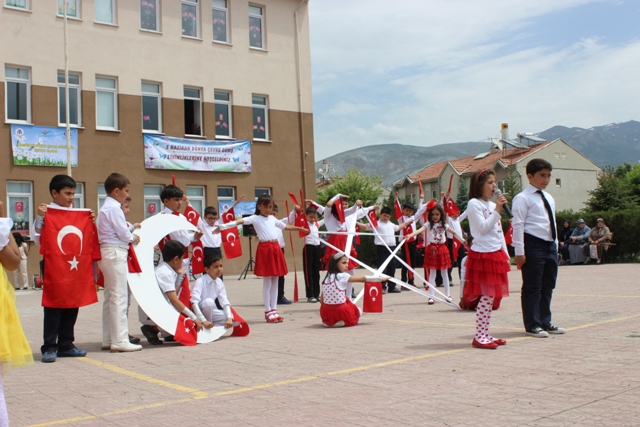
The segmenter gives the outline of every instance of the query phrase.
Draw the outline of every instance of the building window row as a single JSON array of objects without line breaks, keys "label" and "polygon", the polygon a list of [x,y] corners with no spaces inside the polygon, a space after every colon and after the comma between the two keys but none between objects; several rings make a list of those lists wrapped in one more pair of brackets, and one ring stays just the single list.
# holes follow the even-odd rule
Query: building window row
[{"label": "building window row", "polygon": [[[229,0],[212,0],[211,21],[213,33],[213,41],[220,43],[230,43],[229,11]],[[193,38],[201,38],[200,4],[199,0],[181,0],[182,36]],[[248,18],[250,48],[265,49],[265,13],[264,6],[250,4]],[[140,24],[140,30],[156,32],[162,32],[161,23],[161,0],[139,0]],[[94,0],[94,22],[102,24],[117,25],[117,0]],[[81,19],[82,0],[57,0],[56,16],[64,16],[66,6],[67,18]],[[4,7],[30,11],[30,0],[4,0]]]},{"label": "building window row", "polygon": [[[5,70],[5,100],[6,122],[31,124],[31,77],[29,68],[6,65]],[[96,130],[118,130],[118,79],[114,77],[95,76],[96,102]],[[162,83],[141,81],[142,116],[142,129],[146,132],[162,133]],[[185,86],[183,90],[184,102],[184,136],[204,136],[203,131],[202,88]],[[216,137],[233,138],[232,91],[214,90],[215,131]],[[256,140],[269,140],[268,111],[268,99],[266,95],[252,94],[253,123],[251,136]],[[82,85],[81,75],[77,73],[68,73],[69,106],[69,124],[74,127],[82,127]],[[65,76],[63,72],[57,73],[58,110],[58,126],[66,126]]]}]

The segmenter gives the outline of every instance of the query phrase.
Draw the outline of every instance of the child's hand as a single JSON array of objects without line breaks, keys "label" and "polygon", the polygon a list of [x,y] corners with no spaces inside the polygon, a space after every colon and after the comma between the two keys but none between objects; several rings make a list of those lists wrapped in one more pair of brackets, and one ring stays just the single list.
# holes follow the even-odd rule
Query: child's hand
[{"label": "child's hand", "polygon": [[245,195],[243,194],[238,197],[238,201],[243,201],[245,199]]},{"label": "child's hand", "polygon": [[400,194],[396,191],[394,195],[396,200],[397,198],[398,200],[399,195]]},{"label": "child's hand", "polygon": [[189,205],[189,200],[185,193],[182,199],[185,204],[185,207]]},{"label": "child's hand", "polygon": [[194,239],[198,242],[203,235],[203,234],[202,230],[198,229],[194,234]]},{"label": "child's hand", "polygon": [[441,198],[444,198],[445,196],[445,192],[441,191],[440,194]]},{"label": "child's hand", "polygon": [[134,223],[133,225],[134,229],[141,228],[141,224],[139,223]]},{"label": "child's hand", "polygon": [[304,199],[304,200],[307,204],[307,205],[311,206],[314,202],[313,200],[309,199]]},{"label": "child's hand", "polygon": [[140,238],[137,234],[133,234],[133,239],[132,243],[136,245],[140,242]]},{"label": "child's hand", "polygon": [[356,200],[355,204],[359,207],[362,207],[363,205],[363,204],[362,200],[358,200],[360,199]]},{"label": "child's hand", "polygon": [[225,323],[224,327],[228,329],[232,328],[233,326],[233,319],[231,318],[227,318],[225,322]]},{"label": "child's hand", "polygon": [[95,212],[92,209],[90,212],[90,219],[94,222],[95,222],[96,216]]},{"label": "child's hand", "polygon": [[212,322],[208,321],[203,321],[202,324],[204,328],[209,329],[213,328],[214,324]]},{"label": "child's hand", "polygon": [[38,215],[41,216],[45,216],[46,212],[48,208],[47,204],[43,203],[38,206]]},{"label": "child's hand", "polygon": [[196,328],[198,332],[202,330],[203,328],[203,323],[198,319],[197,319],[193,322],[196,324]]}]

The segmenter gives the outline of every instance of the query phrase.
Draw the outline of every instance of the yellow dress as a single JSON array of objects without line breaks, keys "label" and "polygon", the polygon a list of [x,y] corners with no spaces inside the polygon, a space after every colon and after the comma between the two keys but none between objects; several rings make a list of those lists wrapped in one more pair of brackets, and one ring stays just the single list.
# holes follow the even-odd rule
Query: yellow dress
[{"label": "yellow dress", "polygon": [[12,368],[28,365],[33,363],[33,355],[21,325],[20,319],[17,312],[15,304],[15,295],[13,287],[7,277],[4,267],[0,263],[0,362],[2,365],[2,375]]}]

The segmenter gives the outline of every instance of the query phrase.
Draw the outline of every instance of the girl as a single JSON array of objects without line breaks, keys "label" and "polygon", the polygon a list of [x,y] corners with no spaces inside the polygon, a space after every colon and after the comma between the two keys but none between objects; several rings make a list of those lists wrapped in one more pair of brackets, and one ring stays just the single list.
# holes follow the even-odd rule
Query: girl
[{"label": "girl", "polygon": [[286,275],[288,271],[284,255],[278,242],[277,228],[283,230],[300,231],[306,234],[310,231],[302,227],[288,225],[271,215],[274,203],[271,195],[261,195],[256,202],[256,210],[255,214],[244,218],[240,218],[225,224],[218,225],[213,232],[217,233],[222,230],[229,229],[241,224],[253,225],[259,240],[255,258],[255,275],[263,277],[263,295],[265,310],[265,320],[269,323],[278,323],[284,320],[277,312],[278,288],[278,277]]},{"label": "girl", "polygon": [[20,259],[21,259],[19,268],[14,273],[14,285],[16,290],[21,289],[27,290],[28,288],[27,259],[29,250],[28,245],[24,240],[20,233],[14,232],[13,236],[17,246],[20,252]]},{"label": "girl", "polygon": [[505,340],[492,337],[489,333],[489,326],[494,298],[501,298],[509,295],[508,280],[507,274],[510,270],[509,258],[500,221],[500,215],[507,200],[504,196],[499,195],[495,203],[489,201],[493,196],[497,185],[494,170],[483,170],[473,175],[470,182],[469,199],[467,209],[471,235],[475,236],[471,247],[468,252],[466,268],[465,285],[465,295],[480,297],[476,311],[476,334],[472,343],[473,347],[484,349],[493,349],[506,344]]},{"label": "girl", "polygon": [[351,282],[365,282],[366,276],[353,276],[346,272],[349,270],[349,261],[346,255],[342,253],[335,253],[330,257],[327,269],[327,274],[323,282],[322,287],[320,314],[324,326],[329,327],[355,326],[358,322],[361,315],[361,310],[351,302],[350,298],[347,297],[347,284]]}]

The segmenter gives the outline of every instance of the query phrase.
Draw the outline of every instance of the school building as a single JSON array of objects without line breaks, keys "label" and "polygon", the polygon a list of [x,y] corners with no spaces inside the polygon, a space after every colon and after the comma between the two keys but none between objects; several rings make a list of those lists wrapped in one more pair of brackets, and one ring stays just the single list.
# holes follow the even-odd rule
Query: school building
[{"label": "school building", "polygon": [[[72,177],[78,182],[75,206],[98,210],[106,195],[102,183],[111,172],[123,173],[131,180],[131,222],[139,222],[163,209],[158,195],[162,185],[171,183],[172,174],[197,209],[229,203],[243,193],[250,202],[263,193],[271,193],[279,204],[282,217],[288,192],[315,198],[314,154],[308,0],[1,0],[0,17],[0,99],[0,116],[5,119],[0,131],[0,200],[5,201],[4,215],[13,218],[19,231],[27,235],[40,203],[50,203],[48,184],[53,175],[66,173],[66,142],[59,143],[66,127],[64,5],[67,9],[69,114],[74,150]],[[166,154],[158,153],[149,141],[176,141],[182,150],[230,152],[236,141],[247,141],[242,164],[233,155],[208,157],[186,156],[191,164],[168,162]],[[243,237],[243,256],[225,263],[228,273],[239,272],[247,264],[249,246]],[[29,277],[38,272],[38,248],[32,244],[29,260]],[[295,233],[297,257],[303,244]],[[288,262],[292,265],[291,250],[287,248]],[[226,162],[222,167],[211,166],[217,161]],[[53,157],[63,154],[65,163]]]}]

